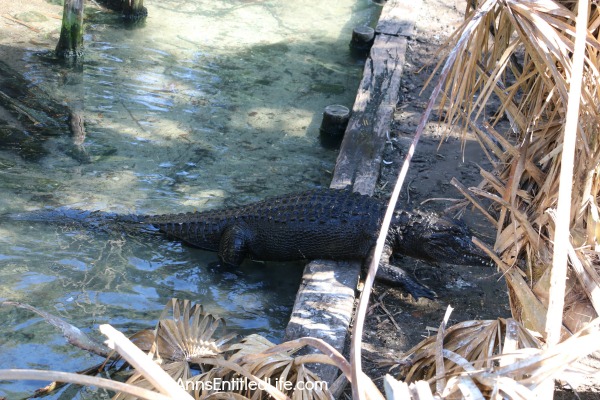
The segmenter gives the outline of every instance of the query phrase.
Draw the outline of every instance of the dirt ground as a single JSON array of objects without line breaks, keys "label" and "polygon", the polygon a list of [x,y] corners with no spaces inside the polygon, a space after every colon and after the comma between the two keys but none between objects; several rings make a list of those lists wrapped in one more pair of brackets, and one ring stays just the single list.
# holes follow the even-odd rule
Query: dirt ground
[{"label": "dirt ground", "polygon": [[[493,268],[477,267],[435,266],[405,258],[401,264],[422,282],[437,292],[439,298],[434,301],[422,299],[417,302],[407,297],[399,290],[385,286],[375,286],[363,340],[363,368],[379,385],[388,368],[378,367],[381,360],[397,358],[424,338],[435,333],[448,306],[454,307],[449,324],[476,319],[491,319],[510,316],[505,284],[499,273]],[[433,67],[422,67],[434,59],[435,52],[448,36],[461,21],[465,6],[462,1],[424,0],[417,22],[416,36],[410,40],[401,91],[401,99],[390,134],[391,141],[386,147],[385,161],[379,183],[378,195],[385,196],[391,189],[429,95],[427,91],[419,94]],[[467,139],[464,149],[459,138],[460,131],[431,122],[418,147],[400,201],[401,207],[431,209],[441,212],[455,203],[450,199],[462,198],[449,182],[454,176],[467,187],[479,183],[479,167],[488,168],[488,163],[476,142]],[[23,53],[25,49],[44,50],[52,47],[58,40],[62,7],[43,0],[0,0],[0,53],[3,61],[17,69],[24,64]],[[463,218],[482,240],[492,244],[493,231],[477,213],[467,210]],[[448,136],[440,146],[440,137]]]},{"label": "dirt ground", "polygon": [[[367,374],[379,381],[388,370],[377,366],[384,358],[396,359],[423,339],[436,333],[448,306],[453,308],[449,324],[476,319],[493,319],[510,316],[505,283],[495,268],[433,265],[407,258],[400,261],[403,267],[436,292],[439,296],[435,301],[421,299],[417,302],[405,296],[399,290],[383,286],[375,286],[363,340],[364,364]],[[416,23],[416,36],[409,41],[400,99],[386,148],[379,184],[379,194],[384,196],[391,190],[430,94],[430,87],[420,94],[424,84],[433,69],[436,51],[462,19],[464,4],[425,0]],[[466,186],[476,186],[480,180],[480,167],[488,169],[489,165],[477,142],[468,136],[463,148],[459,130],[437,123],[438,116],[435,112],[419,143],[399,200],[399,206],[409,209],[417,208],[442,212],[463,198],[449,182],[453,177]],[[476,213],[468,209],[461,219],[485,242],[492,243],[493,229]]]}]

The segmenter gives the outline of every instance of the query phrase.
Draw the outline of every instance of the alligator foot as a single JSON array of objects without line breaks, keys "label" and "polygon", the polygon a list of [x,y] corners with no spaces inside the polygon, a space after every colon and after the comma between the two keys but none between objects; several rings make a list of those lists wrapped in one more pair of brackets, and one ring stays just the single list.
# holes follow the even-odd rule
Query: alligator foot
[{"label": "alligator foot", "polygon": [[376,278],[379,280],[394,284],[399,285],[417,300],[421,297],[424,297],[432,300],[437,297],[436,293],[409,276],[407,273],[400,268],[389,264],[382,263],[379,267]]}]

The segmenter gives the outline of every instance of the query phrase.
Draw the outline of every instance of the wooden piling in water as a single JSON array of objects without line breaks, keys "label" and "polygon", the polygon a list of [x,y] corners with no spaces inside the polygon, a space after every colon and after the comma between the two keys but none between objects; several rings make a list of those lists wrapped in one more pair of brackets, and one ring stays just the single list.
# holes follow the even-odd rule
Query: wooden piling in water
[{"label": "wooden piling in water", "polygon": [[55,52],[59,58],[68,59],[73,59],[80,58],[83,54],[83,15],[84,5],[83,0],[65,0],[64,4],[63,15],[60,37]]},{"label": "wooden piling in water", "polygon": [[321,144],[326,147],[335,147],[339,146],[343,138],[350,116],[350,111],[346,106],[334,104],[325,107],[323,114],[322,122],[320,128],[320,134]]},{"label": "wooden piling in water", "polygon": [[354,28],[352,33],[352,37],[350,43],[350,47],[352,55],[361,56],[367,56],[374,42],[375,38],[375,30],[368,26],[361,25]]},{"label": "wooden piling in water", "polygon": [[143,0],[123,0],[123,16],[126,20],[137,21],[144,18],[148,16],[147,8],[143,4]]}]

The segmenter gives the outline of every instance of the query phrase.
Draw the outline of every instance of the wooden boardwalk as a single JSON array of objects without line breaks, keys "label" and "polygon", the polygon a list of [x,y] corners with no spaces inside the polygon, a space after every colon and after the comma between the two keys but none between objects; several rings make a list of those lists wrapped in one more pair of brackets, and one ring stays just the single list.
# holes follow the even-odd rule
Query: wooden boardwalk
[{"label": "wooden boardwalk", "polygon": [[[388,0],[384,6],[376,29],[376,38],[366,63],[348,126],[340,150],[331,184],[331,188],[343,188],[351,184],[354,191],[369,195],[373,195],[379,174],[382,155],[398,98],[408,40],[414,33],[414,25],[422,0]],[[285,336],[286,340],[307,336],[323,339],[341,352],[343,352],[354,309],[355,297],[361,266],[360,262],[339,262],[316,260],[306,266]],[[318,366],[315,370],[321,378],[331,384],[335,379],[337,368],[329,366]]]}]

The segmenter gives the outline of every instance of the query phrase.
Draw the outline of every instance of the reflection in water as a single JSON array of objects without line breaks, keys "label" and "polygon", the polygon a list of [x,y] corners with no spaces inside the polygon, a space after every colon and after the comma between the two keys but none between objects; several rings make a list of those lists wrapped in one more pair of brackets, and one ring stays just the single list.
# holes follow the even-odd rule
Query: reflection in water
[{"label": "reflection in water", "polygon": [[[50,153],[38,163],[29,163],[9,153],[0,153],[0,208],[12,212],[58,205],[117,212],[157,213],[190,211],[244,203],[277,194],[328,185],[337,153],[320,147],[318,130],[322,109],[331,103],[352,104],[363,67],[348,56],[348,40],[353,25],[371,21],[377,11],[368,1],[344,0],[328,2],[270,0],[166,1],[148,3],[149,17],[143,29],[121,30],[119,18],[113,14],[90,12],[86,35],[87,55],[81,73],[42,64],[37,55],[30,55],[27,78],[40,83],[73,108],[82,111],[86,123],[84,148],[88,163],[70,154],[70,138],[55,137],[44,143]],[[129,332],[151,326],[168,300],[173,296],[203,303],[206,309],[226,318],[229,328],[244,333],[260,333],[277,342],[281,338],[300,279],[302,264],[246,263],[238,270],[224,270],[215,266],[216,256],[153,236],[125,236],[118,232],[96,232],[78,227],[17,222],[0,224],[0,298],[29,303],[68,320],[98,339],[97,325],[108,322]],[[25,310],[0,308],[0,367],[80,370],[98,361],[66,345],[59,332]],[[0,396],[12,396],[40,386],[35,383],[0,384]]]}]

